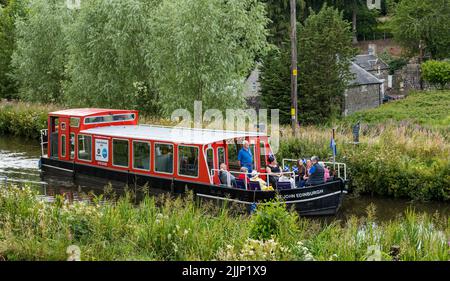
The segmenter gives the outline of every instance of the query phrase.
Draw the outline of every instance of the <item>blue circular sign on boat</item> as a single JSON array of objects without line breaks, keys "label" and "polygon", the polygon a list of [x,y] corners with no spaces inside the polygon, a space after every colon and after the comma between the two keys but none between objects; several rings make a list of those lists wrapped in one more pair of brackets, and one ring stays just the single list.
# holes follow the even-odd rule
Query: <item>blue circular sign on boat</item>
[{"label": "blue circular sign on boat", "polygon": [[107,149],[105,148],[103,148],[102,152],[102,156],[103,158],[107,158]]}]

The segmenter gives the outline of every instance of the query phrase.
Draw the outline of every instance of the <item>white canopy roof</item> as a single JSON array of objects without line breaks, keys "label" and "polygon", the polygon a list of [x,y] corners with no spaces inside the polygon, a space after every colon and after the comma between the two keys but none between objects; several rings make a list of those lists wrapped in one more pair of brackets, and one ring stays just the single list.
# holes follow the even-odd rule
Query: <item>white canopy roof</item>
[{"label": "white canopy roof", "polygon": [[215,130],[172,127],[155,126],[145,125],[126,125],[124,126],[112,126],[100,127],[84,130],[80,132],[90,134],[106,136],[139,139],[144,139],[177,143],[202,144],[207,144],[230,139],[247,137],[264,136],[267,134],[255,132]]}]

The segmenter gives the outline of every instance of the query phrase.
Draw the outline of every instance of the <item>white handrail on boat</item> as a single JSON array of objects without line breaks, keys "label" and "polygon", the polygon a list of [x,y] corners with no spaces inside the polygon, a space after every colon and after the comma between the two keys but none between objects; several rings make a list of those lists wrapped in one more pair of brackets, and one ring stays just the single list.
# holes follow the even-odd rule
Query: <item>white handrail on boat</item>
[{"label": "white handrail on boat", "polygon": [[[343,171],[343,178],[346,182],[347,178],[347,172],[346,163],[336,162],[318,161],[328,165],[332,165],[334,169],[335,170],[336,170],[338,174],[338,178],[342,178],[341,175],[341,168]],[[285,162],[293,162],[298,163],[296,162],[300,159],[291,159],[287,158],[282,160],[282,164],[283,170],[286,168]],[[336,168],[337,165],[337,170]]]},{"label": "white handrail on boat", "polygon": [[[40,137],[41,143],[40,141],[41,147],[41,156],[44,156],[44,145],[47,144],[48,146],[48,129],[41,129],[40,132]],[[47,136],[47,140],[45,143],[44,138],[46,136]]]},{"label": "white handrail on boat", "polygon": [[[247,182],[248,172],[228,171],[227,169],[227,186],[229,187],[233,186],[231,184],[231,173],[236,174],[243,174],[245,175],[245,179],[244,183],[245,185],[245,189],[248,190]],[[275,173],[269,173],[266,172],[262,173],[258,172],[258,175],[265,175],[268,177],[267,178],[266,182],[268,186],[270,184],[269,179],[270,175]],[[295,177],[295,173],[290,171],[288,172],[284,172],[276,173],[274,174],[288,175],[292,175],[290,176]],[[218,169],[211,169],[211,176],[213,176],[216,174],[213,172],[217,171],[218,173],[222,170]]]}]

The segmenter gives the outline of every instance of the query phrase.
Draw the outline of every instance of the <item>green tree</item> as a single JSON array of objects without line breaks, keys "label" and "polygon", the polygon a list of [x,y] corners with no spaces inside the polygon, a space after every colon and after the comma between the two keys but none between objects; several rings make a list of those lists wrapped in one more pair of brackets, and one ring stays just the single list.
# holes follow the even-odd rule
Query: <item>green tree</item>
[{"label": "green tree", "polygon": [[26,16],[28,0],[9,0],[9,1],[0,1],[0,79],[0,98],[5,98],[9,99],[13,98],[17,98],[17,89],[16,84],[10,75],[11,71],[11,57],[16,46],[15,29],[14,23],[16,18]]},{"label": "green tree", "polygon": [[[347,86],[347,82],[352,77],[349,68],[351,59],[355,54],[355,50],[352,46],[352,36],[350,24],[344,20],[342,13],[332,7],[324,6],[319,13],[310,10],[310,15],[299,29],[300,34],[298,48],[298,73],[299,90],[298,94],[299,108],[299,120],[303,123],[321,123],[341,114],[343,93]],[[280,108],[280,121],[289,123],[290,91],[290,78],[289,74],[290,64],[289,48],[284,47],[278,52],[272,52],[265,58],[260,80],[261,86],[262,100],[268,108]]]},{"label": "green tree", "polygon": [[444,89],[447,84],[450,83],[450,61],[441,61],[429,60],[421,65],[422,72],[422,76],[424,80],[434,85],[439,87],[440,89]]},{"label": "green tree", "polygon": [[265,15],[264,5],[254,0],[166,0],[161,3],[154,21],[154,33],[153,37],[155,50],[149,59],[154,62],[162,105],[166,114],[177,108],[185,108],[192,111],[194,100],[202,100],[204,109],[211,108],[225,109],[231,107],[243,107],[242,91],[244,79],[247,74],[254,66],[255,57],[264,52],[267,46],[266,38],[267,32],[266,27],[268,20]]},{"label": "green tree", "polygon": [[413,54],[419,54],[423,51],[427,52],[434,58],[445,58],[450,56],[450,0],[409,0],[398,3],[391,23],[394,39]]},{"label": "green tree", "polygon": [[131,108],[138,108],[149,114],[156,115],[158,98],[154,86],[152,69],[145,57],[153,57],[149,46],[152,42],[152,38],[150,17],[157,5],[157,1],[133,0],[110,1],[96,0],[81,1],[81,7],[74,23],[68,28],[66,37],[69,53],[67,68],[67,73],[70,78],[65,85],[65,100],[72,106],[88,106]]},{"label": "green tree", "polygon": [[17,48],[12,56],[13,76],[19,85],[19,93],[21,97],[27,100],[47,103],[61,101],[62,87],[62,81],[65,79],[64,74],[64,68],[66,56],[66,45],[65,45],[63,28],[70,20],[70,12],[65,6],[63,2],[56,0],[36,0],[31,2],[28,15],[24,18],[18,18],[16,21],[16,32]]}]

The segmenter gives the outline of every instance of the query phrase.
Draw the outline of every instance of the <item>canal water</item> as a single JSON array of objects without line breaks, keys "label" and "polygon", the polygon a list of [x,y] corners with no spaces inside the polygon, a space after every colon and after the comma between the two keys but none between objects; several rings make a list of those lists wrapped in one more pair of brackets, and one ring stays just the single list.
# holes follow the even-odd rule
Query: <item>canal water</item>
[{"label": "canal water", "polygon": [[[32,182],[31,186],[39,191],[44,200],[51,201],[55,194],[63,194],[70,199],[75,200],[89,200],[89,193],[99,194],[103,192],[105,186],[104,182],[83,179],[83,180],[75,180],[69,176],[62,177],[42,175],[38,167],[39,158],[41,153],[41,149],[37,140],[28,140],[7,136],[0,136],[0,189],[5,176],[11,182],[16,182],[19,184],[25,181]],[[371,204],[375,205],[376,211],[376,216],[380,221],[393,219],[402,214],[409,208],[413,208],[418,212],[424,212],[432,215],[437,212],[443,216],[450,216],[450,204],[439,202],[413,202],[408,200],[366,196],[353,196],[350,194],[345,199],[337,217],[339,219],[344,219],[352,215],[361,216],[365,216],[367,207]]]}]

